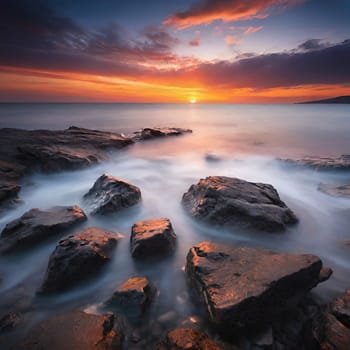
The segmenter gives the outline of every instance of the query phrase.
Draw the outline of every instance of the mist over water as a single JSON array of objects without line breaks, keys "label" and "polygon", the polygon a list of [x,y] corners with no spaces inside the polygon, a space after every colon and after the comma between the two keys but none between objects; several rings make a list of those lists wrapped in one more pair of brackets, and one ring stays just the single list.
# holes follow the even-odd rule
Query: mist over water
[{"label": "mist over water", "polygon": [[[176,311],[176,323],[196,314],[187,296],[183,268],[189,248],[200,241],[210,241],[264,247],[279,251],[317,254],[334,272],[332,278],[315,289],[326,301],[349,288],[350,262],[349,256],[350,248],[344,245],[344,240],[350,240],[350,200],[327,195],[317,190],[319,183],[336,183],[350,180],[350,172],[318,172],[310,169],[289,167],[276,161],[277,157],[298,157],[306,155],[333,156],[350,153],[350,106],[291,105],[287,106],[173,105],[0,105],[0,127],[16,127],[34,129],[63,129],[71,125],[112,131],[129,132],[148,126],[169,126],[191,128],[195,132],[184,136],[140,143],[118,152],[111,153],[109,161],[89,169],[48,175],[36,174],[23,180],[22,204],[14,210],[4,213],[0,220],[0,229],[29,209],[37,207],[44,209],[51,206],[77,204],[86,209],[82,198],[101,174],[108,173],[126,180],[139,187],[142,193],[142,202],[137,206],[109,216],[92,216],[80,227],[95,226],[121,233],[124,237],[118,244],[113,261],[100,276],[71,291],[46,298],[36,297],[35,292],[41,284],[49,257],[60,237],[14,256],[0,257],[0,271],[4,278],[0,286],[0,314],[11,311],[11,304],[33,313],[33,322],[64,310],[83,309],[95,312],[101,302],[105,301],[119,284],[131,276],[147,275],[161,292],[149,315],[150,322],[169,311]],[[277,189],[283,201],[296,213],[301,222],[282,233],[243,232],[239,229],[225,230],[195,222],[186,215],[181,206],[181,198],[190,185],[209,175],[222,175],[242,178],[249,181],[269,183]],[[129,242],[131,227],[136,221],[167,216],[172,222],[177,238],[177,251],[171,258],[139,263],[132,259],[129,252]],[[205,157],[208,152],[219,156],[221,161],[209,162]]]}]

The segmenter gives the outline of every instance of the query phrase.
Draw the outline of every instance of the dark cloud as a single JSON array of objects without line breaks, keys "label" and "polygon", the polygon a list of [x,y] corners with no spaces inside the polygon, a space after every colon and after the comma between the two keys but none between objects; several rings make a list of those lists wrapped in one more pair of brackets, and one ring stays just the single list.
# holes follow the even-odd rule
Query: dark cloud
[{"label": "dark cloud", "polygon": [[197,68],[198,74],[204,79],[207,84],[216,84],[221,86],[234,87],[250,87],[260,89],[278,87],[284,87],[311,84],[348,84],[350,81],[350,39],[338,44],[320,49],[302,52],[288,52],[260,55],[231,62],[224,61],[211,64],[203,64]]},{"label": "dark cloud", "polygon": [[164,28],[152,25],[145,28],[137,37],[133,36],[117,23],[111,23],[95,30],[85,28],[79,25],[69,18],[58,15],[41,0],[32,1],[26,0],[13,1],[7,0],[2,0],[0,7],[0,65],[13,65],[52,69],[58,69],[62,67],[69,70],[92,70],[95,65],[96,71],[101,71],[101,66],[110,67],[113,73],[124,65],[135,65],[147,61],[169,60],[175,58],[171,53],[173,47],[178,44],[178,39],[170,35]]},{"label": "dark cloud", "polygon": [[302,43],[298,46],[297,50],[306,51],[310,51],[322,49],[328,47],[332,45],[328,42],[325,42],[321,39],[309,39]]}]

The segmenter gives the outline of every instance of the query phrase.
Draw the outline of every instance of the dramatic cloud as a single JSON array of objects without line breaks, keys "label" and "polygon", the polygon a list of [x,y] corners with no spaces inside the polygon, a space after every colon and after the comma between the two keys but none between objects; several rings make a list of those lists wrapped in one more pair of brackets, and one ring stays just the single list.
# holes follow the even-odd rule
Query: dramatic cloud
[{"label": "dramatic cloud", "polygon": [[241,59],[237,61],[231,62],[224,61],[210,64],[203,64],[197,67],[197,71],[192,74],[201,76],[207,84],[230,88],[245,87],[249,87],[260,89],[279,87],[287,87],[310,84],[348,84],[350,81],[350,39],[326,48],[303,52],[286,52],[254,56],[250,58]]},{"label": "dramatic cloud", "polygon": [[192,5],[189,9],[176,13],[165,20],[164,24],[174,26],[181,29],[199,25],[212,23],[213,21],[220,20],[227,22],[246,20],[256,18],[264,18],[268,16],[267,9],[268,11],[271,7],[280,6],[284,7],[297,4],[305,0],[248,0],[244,1],[238,0],[202,0]]},{"label": "dramatic cloud", "polygon": [[[156,63],[160,61],[170,61],[176,58],[172,53],[173,48],[179,43],[178,39],[170,35],[164,28],[153,25],[148,26],[136,37],[132,36],[122,27],[116,23],[111,23],[97,30],[83,28],[69,18],[56,15],[45,3],[39,0],[34,3],[28,0],[18,1],[3,0],[0,7],[0,64],[10,66],[17,65],[21,67],[40,67],[44,69],[65,69],[69,71],[94,69],[98,71],[105,70],[112,67],[111,71],[124,73],[131,70],[130,66],[149,64],[151,60]],[[134,67],[134,71],[138,70]]]}]

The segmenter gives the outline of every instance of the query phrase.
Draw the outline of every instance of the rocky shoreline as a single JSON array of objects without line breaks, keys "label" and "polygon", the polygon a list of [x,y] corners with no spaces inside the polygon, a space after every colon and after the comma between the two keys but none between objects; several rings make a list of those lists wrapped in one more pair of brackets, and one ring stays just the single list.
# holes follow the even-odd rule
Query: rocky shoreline
[{"label": "rocky shoreline", "polygon": [[[28,327],[23,337],[13,342],[11,349],[198,349],[216,350],[221,349],[294,349],[347,350],[350,343],[350,290],[329,304],[323,304],[312,293],[312,289],[332,276],[331,268],[323,266],[322,260],[317,255],[284,253],[232,244],[227,245],[206,241],[189,247],[184,272],[187,283],[186,293],[190,301],[198,311],[199,319],[190,318],[178,321],[175,328],[170,314],[161,315],[145,329],[144,324],[159,296],[160,286],[147,276],[128,276],[92,314],[78,310],[65,311],[29,327],[28,320],[15,305],[9,305],[8,313],[0,316],[0,345],[4,335],[16,335],[17,330]],[[79,286],[84,286],[99,275],[103,275],[105,269],[119,252],[119,241],[126,239],[122,234],[94,226],[78,227],[95,216],[104,217],[136,205],[142,200],[142,189],[110,174],[102,174],[83,197],[88,209],[86,213],[78,206],[32,209],[6,225],[0,235],[0,255],[6,258],[20,250],[31,249],[48,239],[57,239],[57,243],[49,258],[46,272],[36,293],[36,298],[56,297]],[[0,160],[0,205],[7,206],[16,202],[19,189],[17,181],[34,170],[49,172],[87,167],[107,159],[109,151],[126,147],[134,143],[161,137],[183,135],[191,130],[172,128],[146,128],[130,136],[72,127],[62,131],[28,131],[13,129],[2,129]],[[220,228],[229,227],[251,228],[262,234],[281,233],[300,221],[296,215],[280,197],[276,189],[270,184],[248,182],[242,179],[222,176],[210,176],[193,185],[183,194],[182,204],[186,213],[195,220]],[[176,254],[178,238],[170,219],[162,217],[136,222],[130,229],[129,254],[136,263],[157,264],[158,259],[166,259]]]}]

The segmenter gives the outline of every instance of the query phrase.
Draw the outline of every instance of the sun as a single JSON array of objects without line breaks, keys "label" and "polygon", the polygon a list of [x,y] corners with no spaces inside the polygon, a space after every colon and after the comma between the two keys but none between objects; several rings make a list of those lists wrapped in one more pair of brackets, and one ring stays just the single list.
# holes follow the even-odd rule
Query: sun
[{"label": "sun", "polygon": [[192,105],[193,104],[197,103],[197,100],[196,99],[192,99],[189,101]]}]

